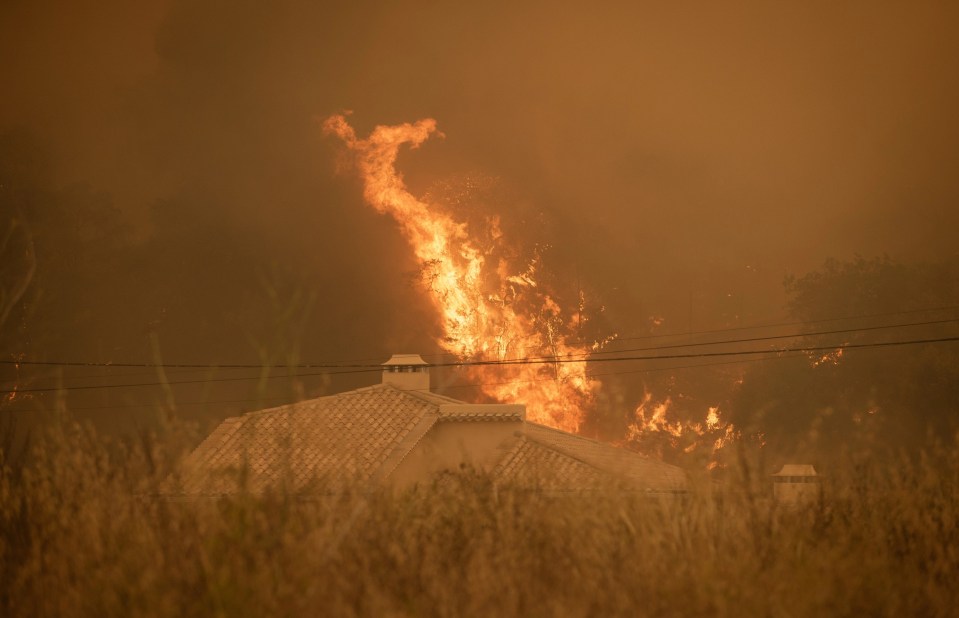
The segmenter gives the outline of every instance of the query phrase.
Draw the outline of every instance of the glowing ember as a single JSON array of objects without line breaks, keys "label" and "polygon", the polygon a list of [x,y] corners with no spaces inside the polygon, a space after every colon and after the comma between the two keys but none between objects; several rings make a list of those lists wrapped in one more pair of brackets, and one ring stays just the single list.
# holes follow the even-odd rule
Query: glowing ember
[{"label": "glowing ember", "polygon": [[18,392],[21,386],[21,377],[20,373],[21,367],[20,363],[26,355],[23,353],[19,353],[16,357],[13,367],[14,367],[14,373],[13,388],[0,402],[1,403],[11,403],[19,397],[23,399],[23,393]]},{"label": "glowing ember", "polygon": [[838,365],[843,356],[844,348],[838,348],[833,351],[818,356],[812,356],[810,360],[813,367],[818,367],[822,365]]},{"label": "glowing ember", "polygon": [[[412,196],[394,165],[403,144],[415,149],[438,131],[432,118],[394,126],[377,126],[367,139],[359,139],[343,115],[335,115],[325,120],[324,130],[341,138],[348,148],[364,183],[364,199],[378,212],[393,216],[421,264],[429,295],[442,321],[443,336],[437,343],[463,360],[505,360],[544,355],[584,359],[591,346],[570,344],[566,335],[581,325],[582,311],[567,317],[560,305],[537,284],[535,259],[523,265],[509,264],[497,218],[488,219],[482,235],[492,243],[492,247],[481,247],[471,236],[467,224],[456,220],[441,204]],[[485,394],[497,400],[525,402],[530,420],[573,432],[577,431],[600,386],[599,382],[585,375],[585,361],[561,364],[497,366],[495,375],[488,369],[473,373]]]}]

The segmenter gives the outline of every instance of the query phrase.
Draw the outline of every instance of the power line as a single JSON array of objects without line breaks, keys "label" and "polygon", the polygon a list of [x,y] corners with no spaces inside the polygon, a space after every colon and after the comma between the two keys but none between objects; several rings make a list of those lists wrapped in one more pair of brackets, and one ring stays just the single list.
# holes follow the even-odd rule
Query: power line
[{"label": "power line", "polygon": [[[804,333],[796,333],[781,335],[774,335],[722,341],[676,344],[617,350],[602,350],[590,353],[590,360],[599,360],[594,357],[599,354],[615,354],[629,352],[658,350],[731,344],[736,343],[744,343],[803,337],[810,337],[834,334],[840,334],[910,327],[934,325],[959,322],[959,317],[950,319],[936,320],[923,322],[842,329]],[[541,357],[547,359],[552,357]]]},{"label": "power line", "polygon": [[[603,361],[596,355],[603,354],[618,354],[626,352],[647,351],[693,347],[735,344],[803,337],[807,337],[933,325],[959,322],[959,318],[945,319],[896,324],[767,336],[694,343],[674,344],[617,350],[603,350],[581,354],[583,358],[573,359],[569,356],[549,356],[481,361],[456,361],[449,363],[436,363],[432,366],[461,366],[475,364],[520,364],[534,360],[546,362],[555,362],[559,359],[568,362]],[[308,363],[292,365],[233,364],[213,365],[173,363],[117,363],[58,361],[26,361],[0,360],[0,364],[26,366],[100,367],[123,368],[205,369],[209,370],[226,369],[364,369],[381,370],[382,364]],[[737,329],[712,332],[729,332]]]},{"label": "power line", "polygon": [[477,361],[457,363],[437,364],[433,367],[482,366],[501,366],[543,364],[565,364],[569,363],[633,361],[644,360],[660,360],[684,358],[699,358],[797,352],[830,351],[861,348],[872,348],[959,341],[959,336],[939,338],[853,344],[844,344],[824,346],[810,346],[741,351],[711,352],[649,356],[637,356],[588,359],[590,360],[557,358],[553,359],[532,359],[513,361]]},{"label": "power line", "polygon": [[[199,405],[230,404],[235,403],[261,403],[275,401],[280,401],[290,399],[287,397],[270,397],[266,398],[255,398],[224,400],[198,401],[175,402],[175,407]],[[70,406],[70,411],[86,411],[112,409],[120,409],[143,408],[150,404],[116,404],[114,405],[90,406],[82,406],[78,407]],[[11,408],[3,410],[5,412],[31,412],[36,411],[25,408]]]},{"label": "power line", "polygon": [[[804,354],[794,354],[779,355],[769,358],[755,358],[743,360],[727,361],[681,365],[676,365],[664,367],[646,368],[623,371],[591,373],[585,377],[592,378],[643,373],[648,373],[706,367],[733,365],[804,357]],[[458,384],[446,386],[445,389],[476,388],[500,385],[544,382],[556,380],[552,377],[525,380],[512,380],[493,382]]]},{"label": "power line", "polygon": [[[93,385],[63,386],[59,387],[4,390],[0,390],[0,394],[29,393],[66,391],[117,388],[193,384],[201,384],[221,382],[260,380],[260,375],[251,377],[223,378],[200,380],[194,380],[117,384]],[[295,378],[349,374],[366,373],[382,370],[378,367],[374,369],[365,369],[334,372],[323,372],[266,376],[262,379]]]},{"label": "power line", "polygon": [[[742,360],[671,366],[589,374],[587,378],[592,378],[643,373],[652,373],[666,371],[718,366],[733,365],[804,357],[802,354],[789,354],[766,358],[757,358]],[[238,403],[259,403],[269,401],[277,401],[288,400],[290,397],[253,398],[222,400],[175,402],[176,407],[192,405],[208,405]],[[527,380],[512,380],[493,382],[469,383],[446,386],[442,390],[448,390],[512,384],[522,384],[553,381],[554,377],[546,377]],[[122,409],[143,408],[146,404],[114,404],[114,405],[70,407],[71,410],[84,411],[110,409]],[[33,411],[25,408],[7,408],[5,412],[28,412]]]},{"label": "power line", "polygon": [[[953,342],[959,341],[958,336],[937,338],[821,346],[810,346],[753,350],[706,352],[649,356],[633,356],[590,359],[589,363],[698,358],[729,357],[780,354],[795,352],[835,351],[840,350],[899,346]],[[177,381],[130,384],[86,385],[82,386],[9,390],[0,390],[3,394],[81,390],[188,384],[235,381],[247,381],[260,378],[254,377]],[[526,359],[507,361],[469,361],[435,364],[432,367],[479,367],[562,364],[587,362],[582,359],[575,359],[553,358],[555,359]],[[267,379],[360,373],[380,371],[381,367],[377,365],[375,369],[367,369],[336,372],[323,372],[308,374],[297,374],[278,376],[268,376]]]},{"label": "power line", "polygon": [[[130,378],[146,376],[157,376],[155,369],[164,369],[164,373],[177,376],[177,377],[189,374],[208,373],[215,373],[221,368],[215,367],[206,367],[191,369],[168,369],[161,366],[153,367],[154,371],[140,371],[117,373],[111,372],[92,374],[74,375],[72,374],[67,377],[71,380],[82,380],[101,379],[106,377],[125,378]],[[257,366],[242,370],[238,369],[234,371],[247,371],[269,369],[275,369],[275,367],[267,366]],[[98,369],[110,369],[114,366],[103,366]],[[251,376],[251,379],[258,379],[260,376]]]},{"label": "power line", "polygon": [[[657,339],[745,331],[818,324],[841,321],[871,319],[875,318],[959,310],[959,306],[944,306],[930,308],[901,311],[828,318],[813,320],[772,323],[706,330],[644,335],[628,337],[617,337],[609,343],[613,344],[629,341]],[[567,345],[573,346],[594,343],[583,339],[572,339],[565,341]],[[420,356],[424,358],[449,357],[457,357],[455,353],[424,354]],[[809,336],[815,333],[802,333],[794,335],[786,335],[782,337],[801,336]],[[545,349],[552,346],[550,345],[536,346],[530,349]],[[690,342],[689,346],[699,345]],[[616,351],[608,351],[612,353]]]}]

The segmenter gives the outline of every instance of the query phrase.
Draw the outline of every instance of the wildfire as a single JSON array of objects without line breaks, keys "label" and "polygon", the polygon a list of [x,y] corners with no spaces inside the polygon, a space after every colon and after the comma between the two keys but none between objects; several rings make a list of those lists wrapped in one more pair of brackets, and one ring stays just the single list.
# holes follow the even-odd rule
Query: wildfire
[{"label": "wildfire", "polygon": [[[482,234],[472,234],[467,222],[456,220],[441,203],[418,198],[409,191],[395,165],[401,146],[416,148],[439,132],[432,118],[393,126],[377,126],[365,140],[358,137],[343,115],[334,115],[324,122],[325,131],[343,140],[364,183],[364,198],[376,211],[394,217],[421,266],[429,296],[441,319],[443,336],[437,341],[442,348],[465,360],[505,360],[544,356],[584,359],[580,362],[536,364],[497,365],[495,377],[488,371],[471,373],[485,394],[498,401],[524,401],[531,420],[576,433],[601,384],[586,375],[585,358],[592,346],[571,343],[567,335],[582,325],[582,311],[570,315],[537,283],[537,258],[520,265],[511,263],[497,218],[487,218]],[[474,238],[480,235],[488,241],[480,245]]]},{"label": "wildfire", "polygon": [[662,457],[665,443],[673,451],[681,451],[688,454],[708,445],[710,460],[706,468],[713,469],[720,465],[716,457],[717,453],[737,435],[733,424],[722,422],[718,407],[709,407],[703,422],[674,420],[669,419],[672,402],[670,398],[654,404],[652,396],[648,391],[635,411],[634,420],[628,427],[626,440],[642,447],[644,452],[657,452]]},{"label": "wildfire", "polygon": [[[601,383],[586,375],[585,356],[612,338],[591,344],[572,343],[567,334],[577,332],[587,320],[582,293],[576,309],[568,314],[537,280],[538,256],[517,264],[516,251],[509,251],[497,217],[483,219],[481,225],[457,219],[443,201],[429,194],[419,199],[409,191],[395,165],[401,146],[416,148],[439,132],[432,118],[394,126],[377,126],[365,140],[358,137],[343,115],[334,115],[324,122],[325,131],[342,139],[364,184],[364,198],[376,211],[394,217],[418,260],[429,297],[441,319],[443,334],[437,341],[442,348],[465,360],[507,360],[535,357],[578,359],[569,363],[509,364],[484,367],[483,373],[468,367],[484,393],[495,400],[525,402],[530,420],[575,433],[579,429],[585,411],[593,405]],[[650,452],[649,438],[665,436],[671,449],[690,452],[708,444],[712,460],[708,467],[716,467],[715,455],[734,435],[733,425],[721,421],[718,408],[709,408],[703,422],[669,420],[670,399],[654,405],[648,392],[637,408],[626,439]],[[653,318],[655,327],[662,323],[662,318]]]}]

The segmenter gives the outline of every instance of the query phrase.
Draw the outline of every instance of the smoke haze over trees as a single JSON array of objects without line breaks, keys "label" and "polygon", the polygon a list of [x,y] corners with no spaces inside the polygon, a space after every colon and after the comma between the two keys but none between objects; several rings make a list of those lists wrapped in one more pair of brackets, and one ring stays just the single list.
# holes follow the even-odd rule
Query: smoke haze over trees
[{"label": "smoke haze over trees", "polygon": [[[595,316],[587,336],[648,337],[801,321],[811,333],[819,320],[957,306],[959,116],[957,9],[953,3],[731,4],[722,6],[634,3],[603,8],[491,2],[471,7],[438,3],[239,3],[207,0],[130,3],[12,0],[0,16],[0,53],[6,72],[0,111],[0,235],[11,231],[0,270],[4,292],[36,267],[27,290],[0,326],[3,359],[150,363],[158,353],[168,362],[211,364],[384,359],[394,352],[436,353],[437,321],[415,283],[418,267],[392,221],[365,207],[357,181],[337,172],[337,149],[320,131],[319,120],[349,108],[360,135],[377,125],[434,117],[446,138],[402,154],[399,163],[413,192],[435,194],[471,175],[495,180],[465,208],[499,215],[522,252],[542,246],[544,271],[571,310],[582,293]],[[596,437],[621,438],[646,390],[697,416],[716,404],[738,424],[794,449],[797,434],[845,435],[875,421],[883,439],[923,435],[929,423],[942,431],[956,412],[956,347],[948,345],[846,353],[839,363],[811,366],[808,358],[674,371],[641,372],[610,378],[599,413],[585,428]],[[179,413],[206,421],[296,394],[293,383],[251,372],[249,381],[182,385],[174,391]],[[108,427],[151,422],[141,407],[165,399],[157,388],[69,391],[69,404]],[[157,380],[156,371],[7,367],[1,369],[4,382],[38,387]],[[307,394],[368,384],[368,374],[302,378]],[[169,381],[232,378],[222,370],[167,372]],[[28,411],[50,404],[53,393],[22,399],[13,407]],[[896,332],[914,338],[955,332],[954,326]]]},{"label": "smoke haze over trees", "polygon": [[[935,345],[931,344],[874,351],[853,349],[838,356],[833,352],[811,353],[761,364],[748,370],[735,396],[733,423],[765,434],[776,450],[787,452],[806,445],[820,456],[864,442],[910,447],[919,446],[932,435],[947,438],[955,431],[959,398],[959,351],[955,344]],[[855,323],[866,328],[887,324],[891,315],[915,324],[917,315],[930,322],[954,315],[959,298],[959,263],[929,263],[899,264],[887,258],[869,260],[858,258],[849,262],[827,261],[821,269],[801,277],[786,279],[790,314],[803,322],[806,333],[844,326],[833,318],[847,316],[873,316]],[[948,324],[930,324],[885,331],[843,333],[843,343],[859,344],[884,341],[959,337],[959,325],[954,321]],[[835,337],[808,336],[806,345],[816,346]],[[929,308],[953,308],[930,312]]]}]

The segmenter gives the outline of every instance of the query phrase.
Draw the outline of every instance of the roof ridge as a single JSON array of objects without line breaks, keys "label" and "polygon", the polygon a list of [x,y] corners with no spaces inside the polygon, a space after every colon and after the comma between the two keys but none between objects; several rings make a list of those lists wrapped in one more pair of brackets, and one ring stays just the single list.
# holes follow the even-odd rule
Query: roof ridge
[{"label": "roof ridge", "polygon": [[528,421],[528,424],[540,429],[566,437],[572,437],[576,439],[592,443],[619,450],[624,450],[610,443],[578,434],[568,432],[533,421]]},{"label": "roof ridge", "polygon": [[216,449],[226,442],[242,425],[242,416],[230,417],[221,421],[193,451],[187,455],[185,462],[188,466],[203,464],[215,453]]},{"label": "roof ridge", "polygon": [[267,408],[245,412],[239,415],[225,419],[233,418],[237,419],[256,416],[263,415],[303,404],[321,401],[322,400],[329,400],[362,394],[374,390],[382,390],[381,387],[391,388],[388,385],[377,384],[347,391],[303,399]]},{"label": "roof ridge", "polygon": [[455,399],[454,398],[429,391],[417,390],[406,390],[400,389],[392,385],[383,385],[401,392],[410,395],[434,405],[440,405],[434,400],[441,400],[446,403],[459,404],[464,404],[464,401]]},{"label": "roof ridge", "polygon": [[[536,429],[543,429],[555,434],[568,442],[583,442],[590,446],[597,446],[608,454],[621,460],[636,459],[652,465],[681,469],[679,467],[659,460],[654,459],[637,452],[614,445],[610,443],[597,440],[576,434],[569,433],[533,422],[527,422]],[[607,469],[602,462],[592,462],[565,445],[540,439],[525,432],[524,433],[532,442],[555,449],[569,456],[600,469]]]},{"label": "roof ridge", "polygon": [[[585,473],[602,477],[613,476],[625,481],[629,479],[619,471],[603,467],[593,462],[585,460],[565,450],[550,444],[530,438],[528,435],[516,432],[520,434],[518,439],[493,469],[493,476],[499,478],[509,478],[510,474],[516,474],[516,465],[522,465],[522,460],[539,457],[545,457],[545,461],[562,462],[564,461],[581,468],[575,474]],[[552,473],[561,476],[565,473],[557,469]]]},{"label": "roof ridge", "polygon": [[494,477],[503,473],[508,466],[516,457],[525,444],[529,442],[525,434],[521,431],[516,431],[513,436],[518,437],[506,451],[494,467],[492,473]]},{"label": "roof ridge", "polygon": [[225,418],[222,422],[232,419],[236,420],[266,415],[283,409],[308,403],[360,395],[373,391],[384,390],[390,390],[413,397],[428,404],[437,406],[444,405],[435,400],[441,400],[445,403],[462,404],[467,402],[436,393],[401,389],[393,385],[380,383],[337,393],[308,398],[262,409],[249,411]]},{"label": "roof ridge", "polygon": [[426,413],[401,438],[377,469],[373,470],[369,477],[371,482],[378,482],[388,478],[433,427],[439,418],[437,414]]},{"label": "roof ridge", "polygon": [[[580,454],[570,449],[554,443],[550,443],[524,433],[524,438],[535,446],[558,452],[587,466],[601,472],[610,473],[618,473],[617,470],[608,468],[587,459]],[[602,445],[607,448],[612,449],[618,455],[621,451],[610,445],[598,441],[586,439],[591,442]],[[555,430],[567,436],[571,436],[575,438],[581,438],[577,435]]]}]

